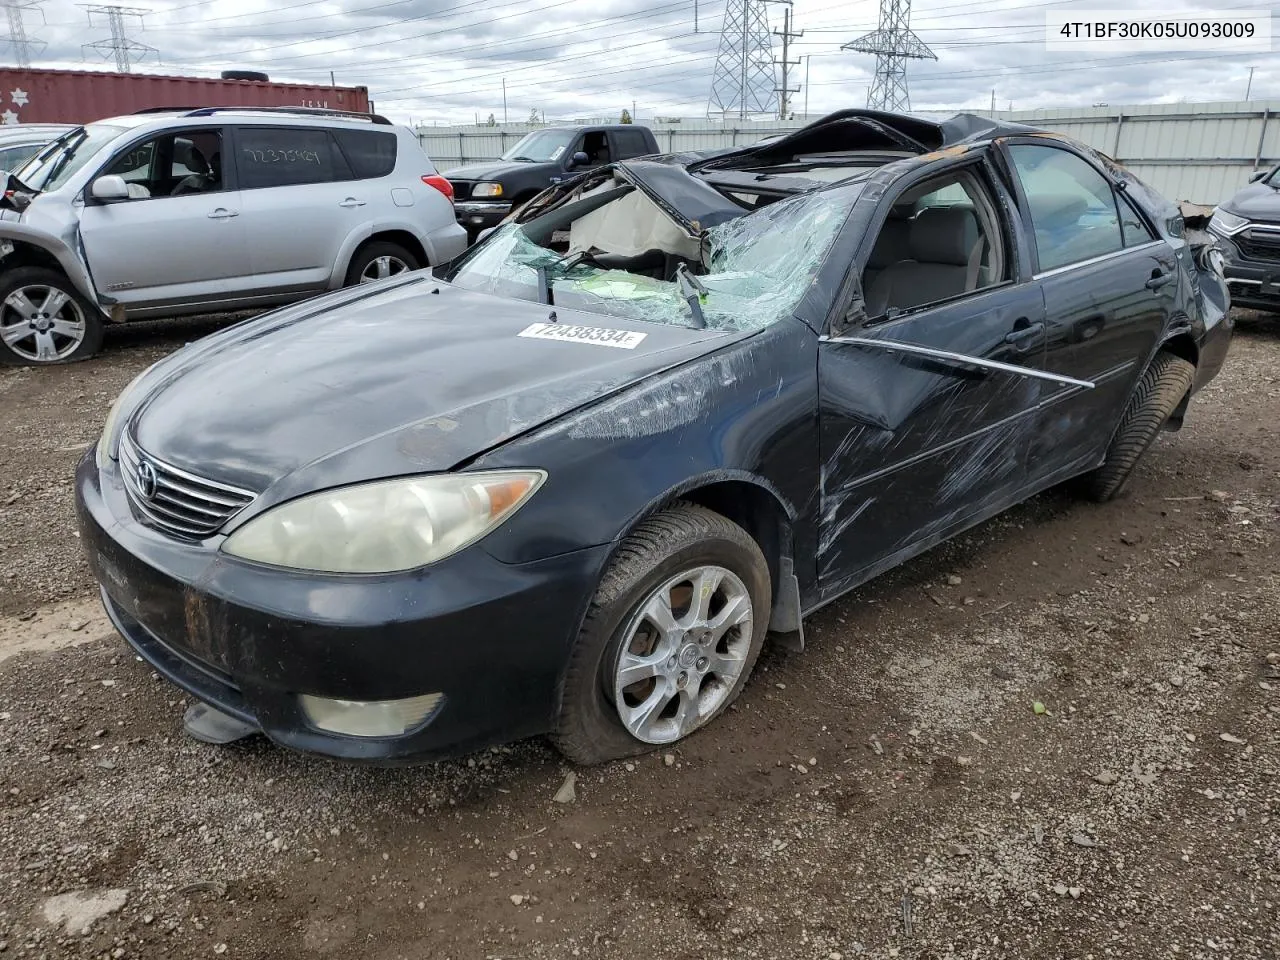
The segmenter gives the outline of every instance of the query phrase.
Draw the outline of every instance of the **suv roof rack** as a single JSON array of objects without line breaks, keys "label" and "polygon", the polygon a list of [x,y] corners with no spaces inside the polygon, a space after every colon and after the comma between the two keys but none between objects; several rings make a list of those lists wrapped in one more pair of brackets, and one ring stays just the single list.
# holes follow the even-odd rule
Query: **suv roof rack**
[{"label": "suv roof rack", "polygon": [[377,114],[319,108],[276,106],[272,107],[256,106],[220,106],[194,109],[184,113],[184,117],[212,116],[222,112],[246,112],[342,118],[367,120],[372,123],[382,125],[391,125],[391,121],[385,117]]},{"label": "suv roof rack", "polygon": [[196,109],[196,108],[188,106],[154,106],[133,111],[131,115],[140,115],[172,112],[183,113]]}]

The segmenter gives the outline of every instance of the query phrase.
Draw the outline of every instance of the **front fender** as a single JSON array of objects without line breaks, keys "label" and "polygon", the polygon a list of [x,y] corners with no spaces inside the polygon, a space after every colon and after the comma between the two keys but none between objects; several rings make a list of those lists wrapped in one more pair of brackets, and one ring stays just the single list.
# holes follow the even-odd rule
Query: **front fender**
[{"label": "front fender", "polygon": [[77,227],[73,226],[68,230],[68,235],[61,237],[22,222],[5,221],[0,223],[0,240],[28,244],[39,249],[53,258],[77,290],[107,317],[108,313],[107,306],[114,301],[107,297],[105,305],[94,286],[88,264],[84,257]]}]

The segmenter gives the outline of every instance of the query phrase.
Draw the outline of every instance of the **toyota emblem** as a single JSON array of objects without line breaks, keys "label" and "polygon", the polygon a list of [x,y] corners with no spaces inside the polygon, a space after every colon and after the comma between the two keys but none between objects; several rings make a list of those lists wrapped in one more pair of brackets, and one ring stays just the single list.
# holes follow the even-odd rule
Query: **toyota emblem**
[{"label": "toyota emblem", "polygon": [[138,463],[136,470],[136,478],[140,495],[148,501],[153,499],[156,495],[158,482],[154,467],[144,459]]}]

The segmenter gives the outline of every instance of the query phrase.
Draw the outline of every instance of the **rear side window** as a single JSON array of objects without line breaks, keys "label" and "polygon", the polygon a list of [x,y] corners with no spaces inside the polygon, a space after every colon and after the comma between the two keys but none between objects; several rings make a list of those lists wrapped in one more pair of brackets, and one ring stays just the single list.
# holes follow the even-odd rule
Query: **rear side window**
[{"label": "rear side window", "polygon": [[1108,181],[1086,161],[1066,150],[1041,145],[1012,145],[1009,152],[1025,192],[1033,226],[1041,271],[1053,269],[1119,251],[1125,246],[1115,195]]},{"label": "rear side window", "polygon": [[298,127],[278,128],[255,126],[238,128],[237,158],[240,188],[246,189],[322,183],[351,179],[351,170],[328,131]]},{"label": "rear side window", "polygon": [[331,131],[358,180],[385,177],[393,172],[397,158],[397,135],[384,131],[343,129]]},{"label": "rear side window", "polygon": [[623,160],[634,157],[647,155],[654,152],[642,132],[631,130],[619,130],[612,133],[616,148],[615,160]]}]

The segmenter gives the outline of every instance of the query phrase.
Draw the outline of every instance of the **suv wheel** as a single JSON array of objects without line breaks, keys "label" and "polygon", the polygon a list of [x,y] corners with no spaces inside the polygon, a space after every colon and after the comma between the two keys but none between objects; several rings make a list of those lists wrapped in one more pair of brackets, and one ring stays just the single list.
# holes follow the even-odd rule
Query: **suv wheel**
[{"label": "suv wheel", "polygon": [[360,249],[353,259],[346,276],[346,286],[369,283],[418,269],[420,265],[414,255],[399,245],[389,242],[374,242]]},{"label": "suv wheel", "polygon": [[44,267],[23,267],[8,273],[0,283],[0,363],[11,365],[42,365],[72,362],[85,359],[97,353],[103,340],[104,327],[97,309],[79,294],[64,275]]}]

